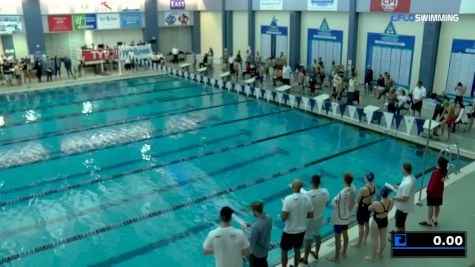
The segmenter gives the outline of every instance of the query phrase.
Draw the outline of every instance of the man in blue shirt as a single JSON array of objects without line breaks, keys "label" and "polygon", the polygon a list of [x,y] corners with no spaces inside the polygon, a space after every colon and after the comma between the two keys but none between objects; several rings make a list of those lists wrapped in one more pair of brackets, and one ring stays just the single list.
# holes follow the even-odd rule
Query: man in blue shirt
[{"label": "man in blue shirt", "polygon": [[255,222],[252,224],[250,238],[251,254],[249,258],[250,267],[268,267],[267,258],[268,251],[270,246],[270,241],[272,225],[272,219],[266,215],[263,211],[264,207],[263,202],[257,201],[253,203],[252,202],[251,207],[253,214],[256,218]]}]

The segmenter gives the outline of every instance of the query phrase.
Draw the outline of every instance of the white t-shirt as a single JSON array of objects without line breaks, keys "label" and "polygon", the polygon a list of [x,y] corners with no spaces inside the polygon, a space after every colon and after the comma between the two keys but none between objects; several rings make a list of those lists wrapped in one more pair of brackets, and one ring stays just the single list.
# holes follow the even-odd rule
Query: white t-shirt
[{"label": "white t-shirt", "polygon": [[426,88],[424,87],[418,88],[420,87],[416,87],[413,91],[413,99],[416,100],[423,100],[421,99],[426,98]]},{"label": "white t-shirt", "polygon": [[351,187],[347,187],[341,190],[335,197],[332,201],[332,206],[333,206],[331,218],[331,224],[338,225],[348,225],[351,221],[355,215],[356,193],[356,188],[352,185]]},{"label": "white t-shirt", "polygon": [[313,189],[305,193],[305,194],[310,200],[313,208],[314,214],[313,218],[309,220],[314,220],[321,219],[321,216],[322,218],[325,207],[329,200],[329,193],[327,189]]},{"label": "white t-shirt", "polygon": [[286,197],[283,202],[283,206],[282,211],[290,213],[285,225],[284,232],[291,234],[296,234],[300,233],[305,232],[308,217],[308,213],[313,212],[313,208],[309,198],[301,193],[294,193]]},{"label": "white t-shirt", "polygon": [[172,50],[172,54],[174,55],[178,55],[179,51],[177,48],[173,48]]},{"label": "white t-shirt", "polygon": [[283,79],[290,79],[291,73],[292,73],[292,69],[288,66],[285,66],[283,69]]},{"label": "white t-shirt", "polygon": [[416,179],[414,176],[410,175],[409,176],[405,176],[402,181],[397,192],[397,197],[406,196],[410,197],[409,198],[408,200],[404,202],[400,201],[394,201],[394,206],[399,210],[405,213],[409,213],[413,211],[414,207],[414,201],[416,189]]},{"label": "white t-shirt", "polygon": [[216,229],[211,231],[208,235],[203,245],[203,249],[214,252],[216,263],[216,267],[243,267],[243,250],[250,248],[250,244],[248,240],[243,231],[232,227],[219,227]]}]

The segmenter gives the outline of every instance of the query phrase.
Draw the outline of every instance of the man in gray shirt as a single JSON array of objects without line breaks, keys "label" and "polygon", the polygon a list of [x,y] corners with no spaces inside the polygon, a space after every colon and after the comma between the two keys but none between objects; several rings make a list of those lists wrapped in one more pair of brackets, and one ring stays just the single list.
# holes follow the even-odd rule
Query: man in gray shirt
[{"label": "man in gray shirt", "polygon": [[263,211],[264,206],[262,201],[257,201],[253,203],[252,202],[251,207],[253,214],[256,218],[255,222],[251,225],[250,243],[251,247],[251,254],[249,258],[250,267],[268,267],[267,258],[268,251],[270,246],[270,241],[272,225],[272,219],[266,215]]}]

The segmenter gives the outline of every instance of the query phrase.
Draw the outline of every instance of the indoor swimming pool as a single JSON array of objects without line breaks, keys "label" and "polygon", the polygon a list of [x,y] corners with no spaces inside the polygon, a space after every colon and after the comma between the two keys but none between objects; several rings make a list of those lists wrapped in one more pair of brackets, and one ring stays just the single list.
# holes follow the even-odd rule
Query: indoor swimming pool
[{"label": "indoor swimming pool", "polygon": [[[208,232],[219,224],[218,214],[221,207],[227,205],[239,212],[241,217],[252,222],[249,203],[256,200],[264,200],[266,213],[274,220],[272,239],[274,246],[269,255],[270,264],[280,260],[278,245],[283,227],[280,217],[281,199],[291,193],[289,184],[295,177],[303,178],[306,189],[312,174],[322,175],[322,186],[328,189],[332,198],[341,188],[344,171],[355,174],[355,186],[362,186],[365,172],[373,171],[380,189],[385,183],[396,184],[402,179],[401,163],[412,162],[416,177],[422,176],[424,162],[423,149],[418,146],[330,119],[249,97],[169,76],[164,75],[62,88],[38,92],[18,93],[0,96],[1,114],[4,124],[0,129],[0,264],[14,266],[213,266],[214,258],[202,256],[202,243]],[[433,150],[427,157],[427,171],[433,168],[438,152]],[[329,236],[333,228],[325,224],[322,235]],[[454,165],[462,168],[469,160],[461,159]],[[326,208],[324,217],[329,218],[331,210]]]}]

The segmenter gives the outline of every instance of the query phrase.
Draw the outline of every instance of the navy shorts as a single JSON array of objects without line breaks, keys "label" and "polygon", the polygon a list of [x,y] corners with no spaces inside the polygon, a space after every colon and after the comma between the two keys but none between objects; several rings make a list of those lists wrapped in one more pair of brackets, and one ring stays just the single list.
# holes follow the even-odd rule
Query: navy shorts
[{"label": "navy shorts", "polygon": [[405,213],[399,210],[396,210],[395,219],[395,224],[396,228],[405,228],[405,223],[407,218],[407,214],[409,213]]},{"label": "navy shorts", "polygon": [[344,231],[347,231],[349,227],[349,225],[334,225],[334,233],[340,234]]},{"label": "navy shorts", "polygon": [[300,249],[303,245],[304,238],[305,232],[300,233],[296,234],[289,234],[285,232],[283,232],[282,237],[280,244],[281,249],[285,251],[288,251],[294,249]]}]

